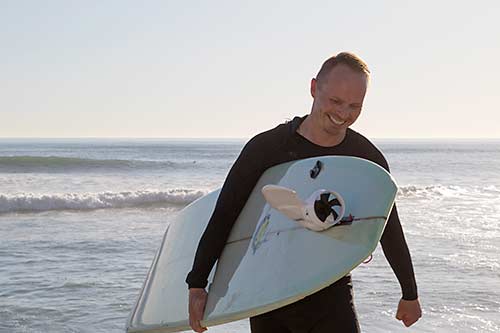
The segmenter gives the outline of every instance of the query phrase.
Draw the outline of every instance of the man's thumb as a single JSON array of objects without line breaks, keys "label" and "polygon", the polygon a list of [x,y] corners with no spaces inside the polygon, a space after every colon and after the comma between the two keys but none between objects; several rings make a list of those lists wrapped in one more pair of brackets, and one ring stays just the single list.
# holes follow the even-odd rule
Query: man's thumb
[{"label": "man's thumb", "polygon": [[403,316],[404,317],[402,313],[399,311],[396,313],[396,319],[401,320],[403,320]]}]

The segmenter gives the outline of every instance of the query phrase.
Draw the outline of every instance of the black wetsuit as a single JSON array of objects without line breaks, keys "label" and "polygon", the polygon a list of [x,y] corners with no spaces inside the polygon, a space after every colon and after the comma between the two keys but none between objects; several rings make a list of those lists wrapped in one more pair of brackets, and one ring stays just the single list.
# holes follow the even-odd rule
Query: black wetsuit
[{"label": "black wetsuit", "polygon": [[[213,214],[199,243],[192,269],[186,278],[189,288],[206,288],[208,276],[224,247],[233,225],[256,183],[264,171],[272,166],[294,160],[327,155],[339,155],[360,157],[374,162],[389,171],[388,164],[381,152],[367,138],[349,128],[344,139],[339,145],[331,147],[322,147],[311,142],[296,132],[300,124],[307,116],[295,117],[292,121],[279,125],[275,128],[259,134],[252,138],[245,146],[228,174],[218,198]],[[328,287],[295,303],[250,319],[252,332],[358,332],[359,328],[353,303],[351,277],[348,275]],[[403,299],[412,300],[417,299],[417,289],[410,254],[403,234],[396,207],[394,206],[381,239],[382,249],[402,288]]]}]

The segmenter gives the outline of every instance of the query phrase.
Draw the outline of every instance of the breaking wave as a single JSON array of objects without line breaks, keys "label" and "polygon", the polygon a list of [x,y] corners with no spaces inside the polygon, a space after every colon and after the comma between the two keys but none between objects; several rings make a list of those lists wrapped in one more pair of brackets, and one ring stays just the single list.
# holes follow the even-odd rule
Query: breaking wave
[{"label": "breaking wave", "polygon": [[8,195],[0,194],[0,213],[21,212],[39,212],[57,210],[87,210],[117,208],[146,206],[151,205],[186,205],[207,193],[199,190],[175,189],[165,191],[151,191],[145,190],[141,191],[119,192],[85,193],[42,194],[24,193],[12,195]]},{"label": "breaking wave", "polygon": [[421,186],[413,185],[402,186],[398,190],[398,197],[403,198],[430,198],[460,197],[472,195],[496,196],[500,195],[500,189],[492,185],[485,187],[465,187],[453,185],[441,185],[436,185]]}]

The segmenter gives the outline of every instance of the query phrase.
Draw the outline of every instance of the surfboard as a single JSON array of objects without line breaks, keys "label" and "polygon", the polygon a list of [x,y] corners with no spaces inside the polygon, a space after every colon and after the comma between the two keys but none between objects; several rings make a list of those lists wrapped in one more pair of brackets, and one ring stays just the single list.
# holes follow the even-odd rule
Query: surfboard
[{"label": "surfboard", "polygon": [[[297,301],[339,280],[366,259],[376,248],[395,200],[397,186],[391,175],[375,163],[355,157],[337,156],[323,156],[289,162],[272,167],[264,172],[257,183],[235,223],[220,258],[209,276],[208,297],[202,325],[209,327],[261,314]],[[127,332],[176,332],[190,329],[188,318],[188,291],[185,279],[191,268],[198,243],[210,219],[220,190],[216,190],[197,200],[181,210],[169,225],[151,266],[139,296],[130,314],[127,324]],[[332,226],[322,231],[314,231],[299,223],[306,212],[305,203],[317,194],[321,194],[332,191],[342,197],[343,207],[332,208],[338,216],[341,209],[343,216]],[[262,191],[266,185],[276,185],[282,188],[267,188],[267,202]]]}]

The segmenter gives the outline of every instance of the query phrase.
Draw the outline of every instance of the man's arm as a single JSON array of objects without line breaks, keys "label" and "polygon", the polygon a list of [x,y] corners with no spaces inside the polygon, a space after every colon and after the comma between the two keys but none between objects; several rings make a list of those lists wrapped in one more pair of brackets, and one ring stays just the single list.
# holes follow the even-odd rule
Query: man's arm
[{"label": "man's arm", "polygon": [[206,330],[201,324],[208,294],[205,289],[209,273],[220,256],[235,222],[250,194],[261,175],[265,171],[270,150],[276,141],[264,132],[251,139],[245,146],[228,174],[220,193],[213,213],[198,245],[192,269],[186,278],[189,288],[189,322],[192,329],[197,332],[202,332]]},{"label": "man's arm", "polygon": [[[396,205],[395,203],[389,217],[380,242],[384,253],[401,286],[402,294],[402,298],[399,303],[396,315],[397,319],[403,321],[404,325],[408,327],[415,323],[421,317],[422,313],[418,297],[417,288],[413,268],[412,261],[399,218]],[[378,164],[388,172],[390,172],[388,164],[382,153],[373,145],[370,145],[374,148],[368,155],[370,160]]]},{"label": "man's arm", "polygon": [[[414,300],[418,298],[416,282],[411,258],[400,221],[396,205],[394,204],[380,241],[384,254],[388,261],[398,280],[402,290],[402,298],[405,300]],[[367,139],[362,137],[361,145],[362,157],[370,160],[379,165],[390,173],[390,169],[386,159],[380,150]]]},{"label": "man's arm", "polygon": [[233,165],[225,181],[218,198],[214,211],[204,232],[200,240],[196,253],[192,269],[186,278],[189,288],[205,288],[207,284],[207,278],[215,263],[220,256],[228,238],[232,228],[245,203],[263,171],[261,162],[262,160],[263,148],[258,142],[260,136],[256,136],[246,144],[239,156]]},{"label": "man's arm", "polygon": [[381,243],[383,251],[400,284],[402,291],[402,298],[405,300],[413,300],[418,299],[417,288],[411,257],[409,251],[403,232],[398,215],[396,205],[394,205],[381,239]]},{"label": "man's arm", "polygon": [[386,257],[400,284],[402,291],[402,298],[399,303],[396,315],[396,319],[400,320],[408,327],[415,323],[421,317],[422,313],[418,297],[417,288],[410,254],[404,236],[397,212],[396,204],[394,206],[381,239],[382,248]]},{"label": "man's arm", "polygon": [[245,146],[227,176],[218,198],[214,211],[204,232],[199,242],[191,272],[187,276],[186,280],[189,288],[189,322],[192,329],[197,332],[202,332],[208,329],[200,325],[208,296],[205,289],[209,273],[220,256],[235,222],[245,203],[263,171],[260,162],[262,158],[262,147],[256,144],[256,136],[245,145]]}]

